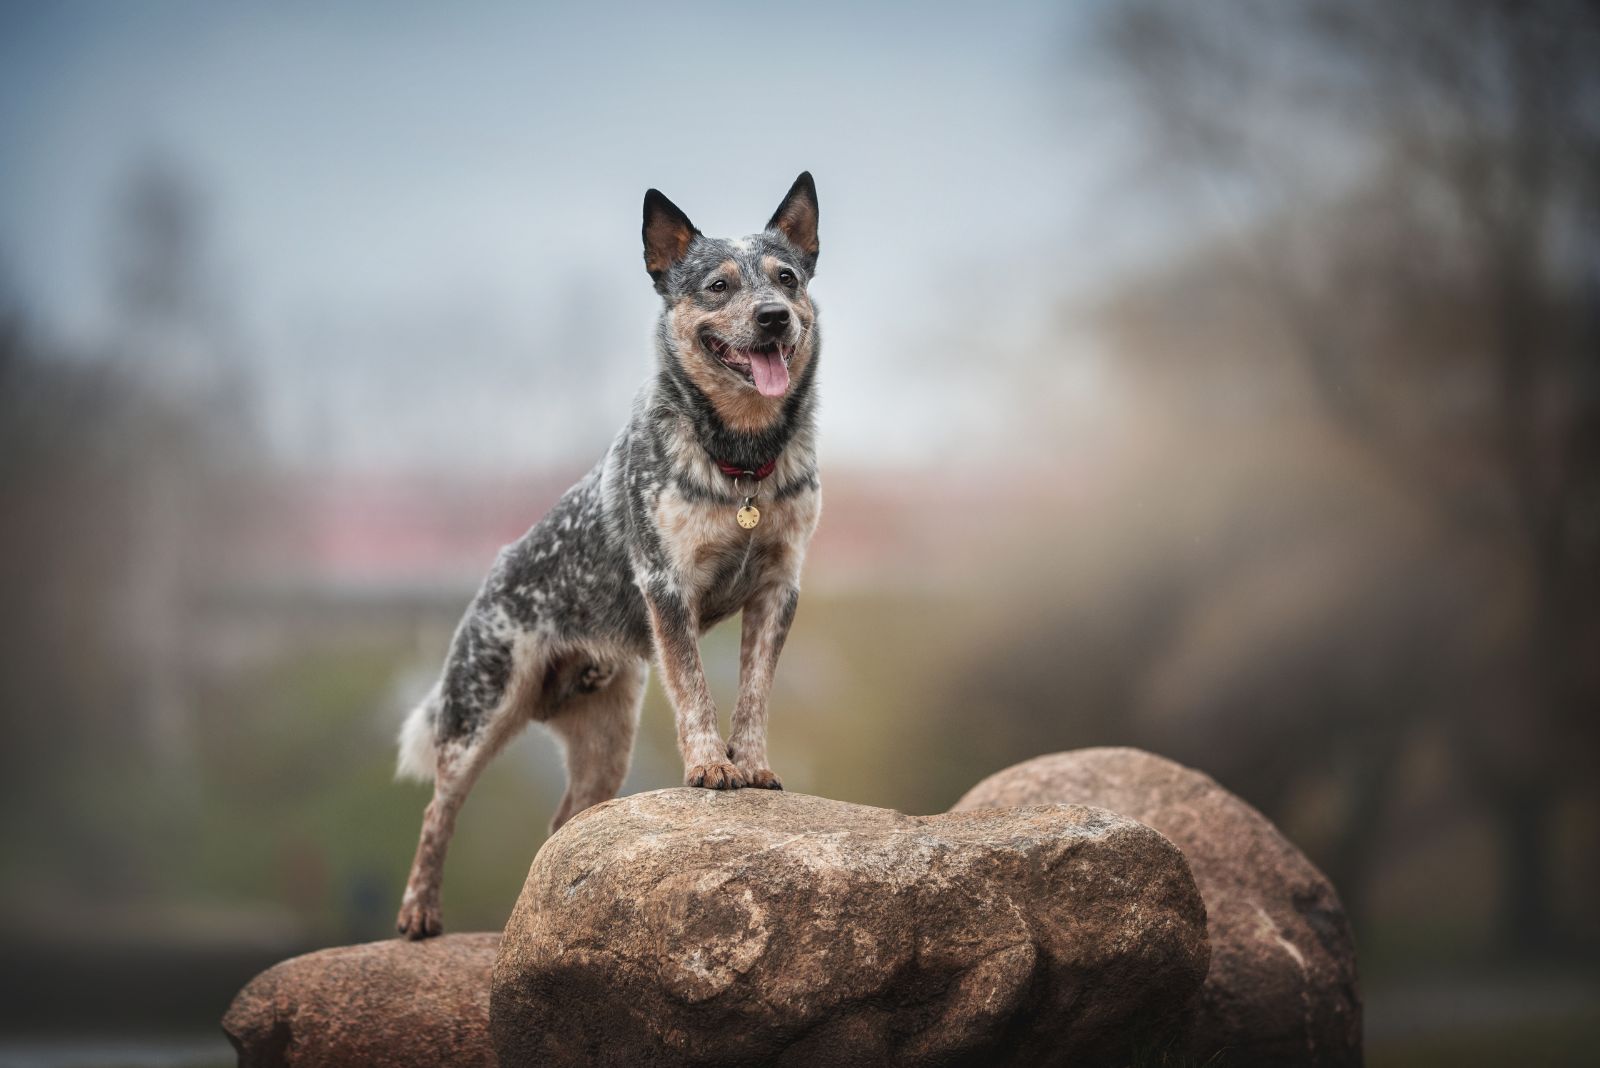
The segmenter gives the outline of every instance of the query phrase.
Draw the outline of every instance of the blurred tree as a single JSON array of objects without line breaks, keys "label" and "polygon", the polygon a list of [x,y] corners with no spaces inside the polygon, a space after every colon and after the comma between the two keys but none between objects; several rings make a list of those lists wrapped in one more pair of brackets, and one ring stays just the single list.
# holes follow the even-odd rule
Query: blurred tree
[{"label": "blurred tree", "polygon": [[8,607],[5,671],[0,672],[0,711],[7,723],[7,743],[0,750],[11,888],[48,897],[66,887],[114,898],[144,889],[182,846],[180,814],[196,812],[187,706],[193,608],[220,572],[237,495],[246,489],[250,435],[241,378],[206,263],[203,234],[192,186],[172,167],[135,168],[113,205],[108,249],[109,335],[97,346],[67,347],[44,336],[9,293],[0,293],[0,492],[16,503],[0,532],[0,593]]},{"label": "blurred tree", "polygon": [[191,608],[218,565],[218,546],[248,440],[241,360],[216,282],[202,198],[192,179],[170,160],[153,155],[133,166],[113,198],[106,253],[106,282],[110,329],[105,355],[145,396],[147,416],[135,446],[143,461],[125,532],[128,546],[127,597],[118,604],[123,632],[138,654],[139,677],[129,693],[130,712],[143,723],[145,744],[173,775],[187,778],[192,733],[187,685],[193,636],[186,631]]},{"label": "blurred tree", "polygon": [[[1600,307],[1594,298],[1600,231],[1600,8],[1575,0],[1454,0],[1193,4],[1141,0],[1112,8],[1106,28],[1122,73],[1138,97],[1167,178],[1194,182],[1233,214],[1233,268],[1278,317],[1328,419],[1365,449],[1462,544],[1515,562],[1519,576],[1515,623],[1458,679],[1429,681],[1423,707],[1448,724],[1463,766],[1496,813],[1506,864],[1501,935],[1516,947],[1553,946],[1551,827],[1556,804],[1596,769],[1600,620]],[[1340,852],[1353,873],[1406,732],[1388,730],[1362,757]]]},{"label": "blurred tree", "polygon": [[[37,859],[33,846],[96,857],[113,870],[118,862],[83,839],[77,790],[86,771],[104,770],[139,742],[138,719],[127,714],[127,698],[138,670],[130,645],[112,622],[129,589],[131,560],[125,537],[142,464],[139,443],[147,413],[124,377],[103,365],[51,349],[27,327],[20,312],[10,310],[0,341],[0,483],[7,501],[27,503],[9,511],[0,538],[0,590],[7,605],[6,670],[0,673],[0,706],[6,718],[7,745],[0,747],[0,779],[10,800],[2,807],[13,825],[9,861],[22,864]],[[40,842],[29,812],[52,811],[47,843]]]}]

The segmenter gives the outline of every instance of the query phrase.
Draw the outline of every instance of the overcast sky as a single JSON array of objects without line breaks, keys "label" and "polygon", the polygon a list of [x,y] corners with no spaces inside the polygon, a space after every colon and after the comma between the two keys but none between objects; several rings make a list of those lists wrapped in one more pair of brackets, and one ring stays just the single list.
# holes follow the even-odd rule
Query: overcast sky
[{"label": "overcast sky", "polygon": [[597,451],[616,429],[651,362],[648,327],[658,305],[641,266],[638,231],[641,193],[656,185],[713,235],[757,230],[800,169],[815,173],[822,207],[822,254],[815,292],[823,309],[824,451],[840,456],[900,458],[952,450],[961,427],[993,426],[1007,352],[1026,350],[1050,327],[1060,295],[1097,281],[1127,256],[1114,193],[1127,159],[1116,97],[1089,51],[1097,5],[1032,4],[562,5],[226,4],[222,2],[8,5],[0,20],[0,260],[7,283],[55,333],[89,340],[105,329],[104,254],[112,194],[141,160],[164,159],[181,168],[204,194],[217,289],[235,313],[270,437],[286,456],[385,466],[438,461],[535,466]]}]

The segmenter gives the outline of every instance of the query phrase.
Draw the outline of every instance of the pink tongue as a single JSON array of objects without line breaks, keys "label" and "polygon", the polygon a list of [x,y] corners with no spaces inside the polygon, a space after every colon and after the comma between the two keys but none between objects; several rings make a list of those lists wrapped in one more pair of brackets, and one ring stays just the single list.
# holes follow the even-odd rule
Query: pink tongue
[{"label": "pink tongue", "polygon": [[784,395],[789,383],[788,368],[777,350],[767,352],[751,351],[749,355],[753,379],[757,389],[763,396],[776,397]]}]

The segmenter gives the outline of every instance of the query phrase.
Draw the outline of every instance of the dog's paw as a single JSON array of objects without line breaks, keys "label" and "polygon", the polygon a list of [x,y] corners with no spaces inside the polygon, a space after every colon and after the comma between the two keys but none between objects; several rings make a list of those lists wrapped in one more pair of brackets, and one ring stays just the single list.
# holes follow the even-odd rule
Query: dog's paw
[{"label": "dog's paw", "polygon": [[781,780],[771,769],[764,768],[746,769],[744,773],[747,788],[782,790],[783,786]]},{"label": "dog's paw", "polygon": [[727,762],[713,762],[713,763],[690,766],[686,771],[684,781],[686,786],[720,790],[740,789],[747,784],[744,775],[734,764]]},{"label": "dog's paw", "polygon": [[437,936],[442,933],[442,922],[441,909],[437,903],[407,902],[401,906],[397,919],[397,930],[402,937],[414,941]]}]

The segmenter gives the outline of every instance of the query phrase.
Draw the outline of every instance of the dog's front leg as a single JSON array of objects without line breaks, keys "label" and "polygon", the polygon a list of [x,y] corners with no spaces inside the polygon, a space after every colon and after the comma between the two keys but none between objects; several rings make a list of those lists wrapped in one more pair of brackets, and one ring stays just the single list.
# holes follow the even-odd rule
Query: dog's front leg
[{"label": "dog's front leg", "polygon": [[675,710],[679,745],[685,767],[685,785],[715,789],[736,789],[745,785],[744,776],[728,758],[727,749],[719,733],[715,705],[707,683],[699,653],[696,621],[686,601],[677,590],[659,585],[646,594],[653,636],[664,685]]},{"label": "dog's front leg", "polygon": [[742,620],[740,691],[733,718],[728,754],[740,769],[750,786],[782,790],[781,780],[769,769],[766,747],[769,694],[777,662],[793,619],[800,592],[792,583],[784,582],[765,586],[745,604]]}]

